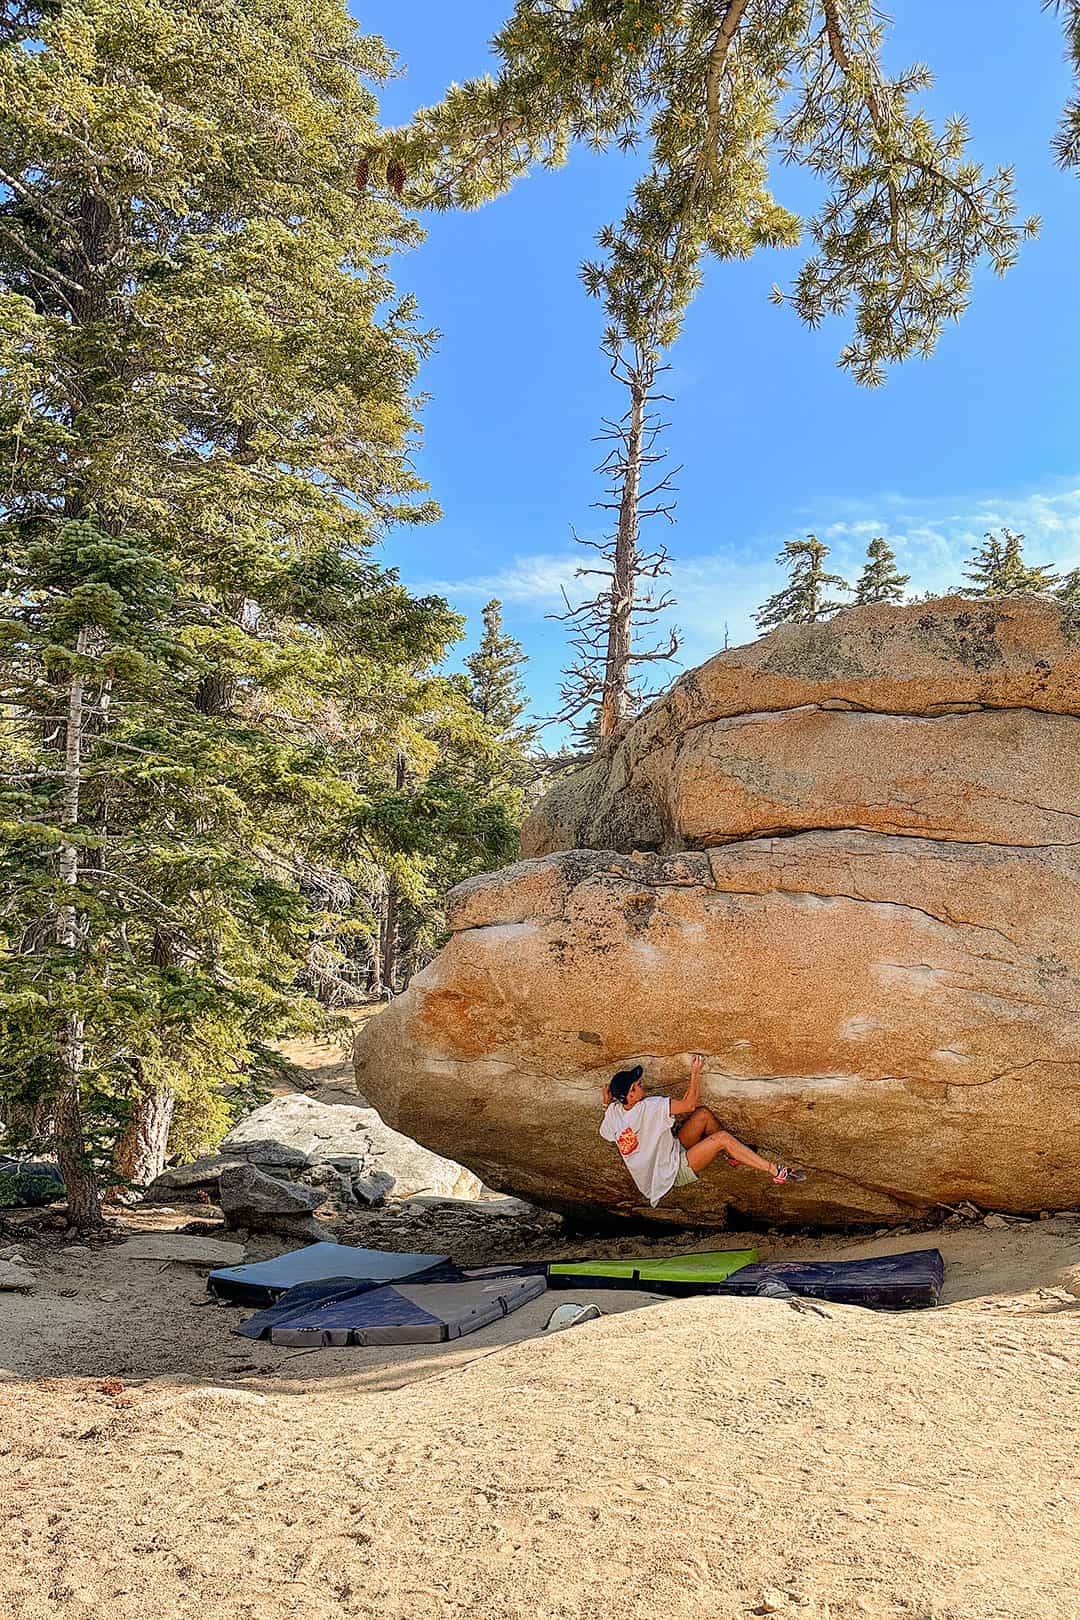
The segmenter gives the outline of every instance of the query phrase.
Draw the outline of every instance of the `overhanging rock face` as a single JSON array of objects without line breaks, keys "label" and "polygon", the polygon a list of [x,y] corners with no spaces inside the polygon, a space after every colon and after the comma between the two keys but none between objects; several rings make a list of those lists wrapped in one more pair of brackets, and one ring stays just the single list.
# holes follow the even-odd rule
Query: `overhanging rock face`
[{"label": "overhanging rock face", "polygon": [[[488,1184],[552,1205],[647,1213],[615,1154],[597,1136],[604,1077],[639,1060],[656,1089],[681,1088],[693,1050],[706,1053],[705,1099],[736,1134],[813,1171],[804,1186],[779,1190],[763,1178],[713,1165],[696,1187],[670,1195],[655,1218],[722,1222],[729,1210],[774,1221],[900,1221],[935,1204],[964,1201],[1015,1211],[1069,1207],[1080,1200],[1080,898],[1080,632],[1059,602],[1030,596],[976,604],[959,599],[846,612],[828,625],[786,629],[696,670],[631,725],[617,745],[545,800],[527,831],[531,848],[555,851],[461,886],[450,899],[451,942],[357,1040],[358,1084],[395,1127],[474,1168]],[[605,833],[608,849],[579,847]]]}]

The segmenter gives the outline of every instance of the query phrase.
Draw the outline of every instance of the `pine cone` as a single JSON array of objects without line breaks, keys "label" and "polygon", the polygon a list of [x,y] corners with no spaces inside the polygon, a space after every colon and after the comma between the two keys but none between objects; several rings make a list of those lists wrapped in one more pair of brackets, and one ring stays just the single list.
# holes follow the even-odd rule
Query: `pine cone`
[{"label": "pine cone", "polygon": [[355,181],[357,190],[362,193],[366,190],[369,179],[370,167],[368,158],[364,157],[359,160],[356,168]]},{"label": "pine cone", "polygon": [[387,168],[386,176],[387,182],[400,201],[403,196],[406,179],[405,168],[399,162],[391,162]]}]

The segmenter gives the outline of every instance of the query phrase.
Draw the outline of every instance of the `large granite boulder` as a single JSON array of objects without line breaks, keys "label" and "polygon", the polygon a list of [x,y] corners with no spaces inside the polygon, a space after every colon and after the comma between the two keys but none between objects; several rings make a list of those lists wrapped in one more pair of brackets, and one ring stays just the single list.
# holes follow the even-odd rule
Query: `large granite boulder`
[{"label": "large granite boulder", "polygon": [[[441,954],[356,1040],[358,1084],[398,1128],[468,1163],[490,1185],[557,1208],[602,1207],[666,1220],[724,1222],[729,1210],[774,1222],[895,1222],[961,1201],[1016,1212],[1072,1207],[1080,1200],[1080,1158],[1071,1148],[1080,1120],[1080,626],[1056,600],[1024,597],[977,604],[959,599],[847,612],[827,625],[788,628],[686,675],[589,768],[560,786],[531,820],[530,847],[564,849],[462,885],[450,898],[451,939]],[[681,1089],[694,1050],[706,1053],[705,1099],[736,1134],[812,1171],[805,1185],[777,1190],[764,1178],[714,1164],[700,1183],[648,1211],[598,1131],[602,1082],[615,1069],[640,1060],[657,1090]]]}]

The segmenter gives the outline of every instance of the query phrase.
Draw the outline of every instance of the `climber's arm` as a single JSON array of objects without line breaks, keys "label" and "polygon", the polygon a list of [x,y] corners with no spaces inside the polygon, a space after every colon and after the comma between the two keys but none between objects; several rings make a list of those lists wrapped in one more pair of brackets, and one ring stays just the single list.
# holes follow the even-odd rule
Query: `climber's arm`
[{"label": "climber's arm", "polygon": [[692,1060],[690,1081],[683,1097],[669,1099],[670,1114],[674,1117],[679,1117],[693,1113],[700,1105],[700,1084],[704,1061],[700,1054],[695,1054]]}]

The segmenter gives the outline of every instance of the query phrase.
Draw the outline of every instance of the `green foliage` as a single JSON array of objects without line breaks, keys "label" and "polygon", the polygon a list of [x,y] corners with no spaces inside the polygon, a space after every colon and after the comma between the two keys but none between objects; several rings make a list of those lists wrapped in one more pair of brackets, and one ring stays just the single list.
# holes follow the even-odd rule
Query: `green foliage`
[{"label": "green foliage", "polygon": [[1074,569],[1064,577],[1056,594],[1063,600],[1071,604],[1080,605],[1080,569]]},{"label": "green foliage", "polygon": [[867,561],[856,585],[854,597],[855,605],[862,605],[875,602],[901,602],[910,577],[900,574],[894,553],[882,536],[871,540],[867,548]]},{"label": "green foliage", "polygon": [[814,622],[839,610],[844,604],[827,596],[829,588],[847,592],[851,588],[841,576],[827,572],[823,566],[829,549],[811,533],[806,539],[787,542],[776,560],[789,568],[789,582],[765,603],[756,615],[756,622],[763,632],[782,624]]},{"label": "green foliage", "polygon": [[504,789],[521,794],[533,779],[534,769],[531,757],[536,735],[535,726],[520,724],[528,705],[522,678],[525,657],[518,641],[503,630],[500,601],[492,599],[483,608],[484,634],[475,652],[466,661],[471,705],[482,721],[481,752],[477,774],[478,785],[490,792]]},{"label": "green foliage", "polygon": [[[1080,91],[1074,91],[1064,110],[1054,144],[1057,157],[1062,167],[1080,170]],[[1068,56],[1073,68],[1075,80],[1080,81],[1080,0],[1043,0],[1044,10],[1054,10],[1062,16]]]},{"label": "green foliage", "polygon": [[[349,844],[360,811],[393,775],[395,708],[460,634],[460,622],[439,599],[415,600],[368,555],[389,524],[432,516],[410,462],[417,429],[410,391],[428,340],[384,269],[391,252],[418,239],[393,198],[357,194],[356,166],[377,135],[371,84],[388,70],[381,42],[359,37],[338,0],[284,9],[265,0],[78,0],[0,23],[0,539],[0,654],[10,706],[0,739],[0,1108],[13,1134],[48,1143],[60,1107],[74,1101],[98,1165],[144,1089],[176,1092],[176,1141],[191,1152],[215,1138],[263,1071],[266,1044],[288,1028],[313,1026],[320,1013],[296,988],[311,949],[342,923],[364,927],[356,897],[371,878],[371,860]],[[345,893],[326,904],[326,871]]]},{"label": "green foliage", "polygon": [[971,583],[962,590],[963,594],[975,597],[986,597],[1005,594],[1051,592],[1061,580],[1048,565],[1029,565],[1024,561],[1022,548],[1025,536],[1003,527],[999,535],[987,533],[982,546],[969,558],[970,565],[965,571],[965,576]]},{"label": "green foliage", "polygon": [[955,117],[937,131],[913,100],[928,89],[932,76],[921,63],[890,78],[881,64],[886,28],[869,0],[674,0],[520,0],[493,42],[499,73],[456,86],[385,146],[394,175],[407,179],[407,197],[419,207],[475,207],[502,193],[535,164],[558,166],[575,146],[648,150],[621,226],[602,233],[605,264],[586,268],[586,284],[605,295],[615,328],[632,343],[669,345],[700,279],[702,258],[744,258],[760,246],[787,246],[798,240],[803,223],[770,194],[769,171],[778,164],[797,163],[821,178],[826,198],[808,226],[815,247],[788,298],[803,321],[816,326],[828,315],[851,315],[855,330],[840,359],[860,383],[878,384],[888,363],[931,352],[944,325],[964,311],[979,262],[1004,273],[1037,223],[1016,221],[1012,171],[1004,167],[987,174],[967,157],[967,127]]},{"label": "green foliage", "polygon": [[[891,78],[882,65],[886,25],[870,0],[620,0],[519,0],[493,42],[499,73],[451,86],[442,102],[384,141],[364,173],[420,208],[475,208],[510,188],[536,164],[555,168],[578,146],[647,153],[620,222],[599,232],[600,257],[581,269],[586,289],[606,304],[605,352],[630,394],[608,505],[620,518],[593,572],[605,580],[594,599],[566,609],[573,635],[559,718],[573,719],[599,702],[603,735],[615,730],[632,709],[631,666],[670,659],[678,649],[677,633],[645,650],[635,647],[634,627],[667,609],[673,599],[653,600],[640,582],[666,572],[667,553],[638,554],[640,518],[650,513],[641,478],[642,398],[649,399],[660,358],[678,336],[707,258],[746,259],[759,248],[795,247],[807,223],[814,247],[789,294],[775,287],[773,297],[814,328],[831,316],[849,317],[853,330],[839,360],[861,385],[881,384],[888,364],[932,352],[945,325],[966,309],[975,271],[983,263],[1004,274],[1038,221],[1017,222],[1012,170],[985,172],[968,158],[966,125],[954,116],[937,129],[915,103],[933,81],[921,63]],[[825,201],[808,223],[775,200],[770,174],[783,164],[801,165],[821,181]]]},{"label": "green foliage", "polygon": [[393,754],[392,768],[369,780],[353,826],[353,836],[382,876],[370,903],[379,928],[382,976],[393,986],[429,959],[441,942],[443,930],[442,900],[447,890],[467,877],[514,861],[519,849],[518,831],[537,772],[532,756],[535,729],[520,722],[527,705],[520,674],[525,661],[519,644],[502,629],[500,604],[493,600],[484,607],[482,639],[467,661],[465,676],[405,679],[395,694],[396,717],[389,730]]}]

